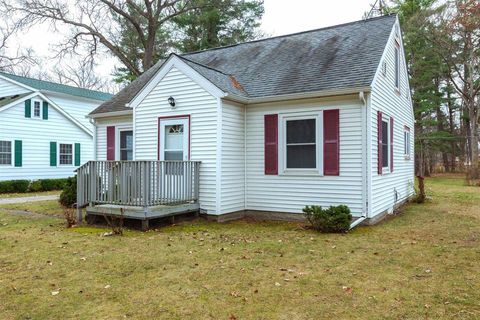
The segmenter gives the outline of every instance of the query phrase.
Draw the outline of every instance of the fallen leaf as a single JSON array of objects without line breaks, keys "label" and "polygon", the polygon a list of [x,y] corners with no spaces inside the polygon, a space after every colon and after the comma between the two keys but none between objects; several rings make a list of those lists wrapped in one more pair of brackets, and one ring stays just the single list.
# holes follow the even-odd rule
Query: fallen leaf
[{"label": "fallen leaf", "polygon": [[278,282],[275,282],[275,286],[280,286],[282,285]]},{"label": "fallen leaf", "polygon": [[51,294],[53,296],[55,296],[59,294],[60,293],[59,290],[57,291],[52,291]]},{"label": "fallen leaf", "polygon": [[104,288],[104,289],[108,289],[111,288],[111,285],[107,284]]}]

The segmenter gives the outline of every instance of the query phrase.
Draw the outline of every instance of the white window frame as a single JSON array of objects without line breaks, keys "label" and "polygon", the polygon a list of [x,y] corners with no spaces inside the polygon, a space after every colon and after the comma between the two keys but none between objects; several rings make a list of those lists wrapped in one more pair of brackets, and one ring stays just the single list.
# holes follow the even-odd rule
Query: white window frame
[{"label": "white window frame", "polygon": [[397,93],[400,94],[401,80],[401,72],[400,62],[401,58],[400,44],[399,39],[395,39],[394,54],[394,86]]},{"label": "white window frame", "polygon": [[[42,119],[42,101],[37,99],[33,99],[35,100],[32,100],[32,118],[37,119]],[[38,101],[39,107],[39,114],[37,117],[35,114],[35,103],[37,103]]]},{"label": "white window frame", "polygon": [[[115,160],[119,162],[120,156],[120,131],[132,131],[133,133],[133,148],[134,152],[133,155],[133,159],[135,159],[135,132],[132,125],[124,122],[121,123],[113,125],[115,126]],[[109,126],[111,125],[106,125]]]},{"label": "white window frame", "polygon": [[[58,142],[57,144],[57,148],[58,152],[57,159],[58,166],[65,167],[73,167],[74,165],[75,160],[74,158],[75,156],[74,143],[64,142]],[[61,150],[60,146],[62,145],[71,145],[72,149],[72,160],[71,164],[61,164],[60,160],[61,158]]]},{"label": "white window frame", "polygon": [[[116,129],[115,142],[115,159],[119,161],[121,161],[121,132],[130,131],[132,131],[132,139],[134,139],[134,135],[133,128],[131,127],[117,127]],[[133,158],[134,144],[132,144],[132,160],[133,162]],[[128,160],[124,160],[122,161],[126,161]]]},{"label": "white window frame", "polygon": [[391,156],[390,158],[391,150],[391,136],[390,138],[391,132],[391,127],[390,129],[391,124],[390,117],[383,114],[382,117],[382,131],[383,129],[383,122],[387,122],[387,144],[388,148],[387,157],[387,166],[383,166],[383,133],[382,136],[382,151],[381,149],[382,155],[382,174],[386,174],[390,173],[391,161]]},{"label": "white window frame", "polygon": [[15,162],[15,154],[14,145],[14,141],[9,139],[0,139],[0,141],[5,142],[10,142],[11,150],[11,160],[10,164],[0,164],[0,167],[13,167]]},{"label": "white window frame", "polygon": [[[291,175],[300,176],[304,175],[323,176],[323,114],[322,110],[317,112],[303,112],[279,114],[278,139],[278,159],[279,175]],[[286,141],[287,130],[286,123],[291,120],[307,120],[310,119],[316,119],[316,168],[287,168],[286,165],[287,154]]]},{"label": "white window frame", "polygon": [[159,141],[159,149],[160,147],[159,155],[160,161],[165,161],[165,127],[173,125],[183,125],[183,157],[182,161],[189,161],[189,147],[190,149],[189,140],[190,133],[189,118],[181,118],[170,118],[160,119],[159,130],[160,128],[160,137],[161,141]]},{"label": "white window frame", "polygon": [[404,129],[404,156],[406,160],[410,160],[411,158],[411,135],[410,128],[407,126],[405,126]]}]

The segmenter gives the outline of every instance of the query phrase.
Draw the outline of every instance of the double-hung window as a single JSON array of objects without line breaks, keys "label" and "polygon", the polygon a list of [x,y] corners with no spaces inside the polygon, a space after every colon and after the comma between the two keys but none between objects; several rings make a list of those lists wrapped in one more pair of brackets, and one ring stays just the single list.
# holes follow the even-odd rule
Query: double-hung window
[{"label": "double-hung window", "polygon": [[41,116],[41,105],[40,101],[34,101],[33,116],[36,118],[40,118]]},{"label": "double-hung window", "polygon": [[283,165],[283,172],[286,173],[292,172],[299,173],[319,174],[322,170],[321,147],[322,143],[321,122],[321,115],[317,114],[305,115],[282,115],[281,127],[283,140],[282,145],[283,150],[281,158]]},{"label": "double-hung window", "polygon": [[60,143],[59,146],[59,164],[62,165],[72,165],[73,163],[73,145],[71,144],[64,144]]},{"label": "double-hung window", "polygon": [[382,166],[384,169],[389,167],[389,163],[390,155],[389,157],[390,139],[389,121],[388,117],[387,119],[383,118],[382,121],[381,130],[382,128],[382,144],[381,148],[382,156]]},{"label": "double-hung window", "polygon": [[410,149],[410,131],[409,127],[405,126],[404,131],[404,155],[406,159],[410,159],[411,154]]},{"label": "double-hung window", "polygon": [[120,160],[133,160],[133,131],[131,130],[124,130],[120,131]]},{"label": "double-hung window", "polygon": [[12,142],[10,141],[0,141],[0,165],[12,165]]}]

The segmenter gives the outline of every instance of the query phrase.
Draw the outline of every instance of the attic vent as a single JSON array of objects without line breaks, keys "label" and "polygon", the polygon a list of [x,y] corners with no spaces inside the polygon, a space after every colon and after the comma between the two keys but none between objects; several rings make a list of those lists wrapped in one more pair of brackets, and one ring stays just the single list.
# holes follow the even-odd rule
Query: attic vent
[{"label": "attic vent", "polygon": [[382,75],[385,76],[387,75],[387,65],[386,61],[383,61],[382,64],[381,69],[382,67],[381,71],[382,69]]}]

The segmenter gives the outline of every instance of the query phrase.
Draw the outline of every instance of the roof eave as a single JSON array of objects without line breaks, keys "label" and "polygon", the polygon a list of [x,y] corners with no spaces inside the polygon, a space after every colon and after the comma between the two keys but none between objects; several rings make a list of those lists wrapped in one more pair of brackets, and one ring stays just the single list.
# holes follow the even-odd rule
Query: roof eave
[{"label": "roof eave", "polygon": [[120,116],[124,116],[131,115],[133,114],[133,110],[123,110],[121,111],[108,112],[91,114],[87,115],[88,118],[94,119],[111,117]]},{"label": "roof eave", "polygon": [[371,92],[371,86],[364,86],[362,87],[355,87],[342,89],[324,90],[308,92],[304,92],[288,94],[280,95],[268,96],[260,97],[256,98],[244,97],[229,93],[224,97],[224,99],[242,103],[247,104],[253,104],[273,102],[290,100],[294,100],[314,98],[334,96],[340,96],[344,95],[357,94],[360,92]]}]

